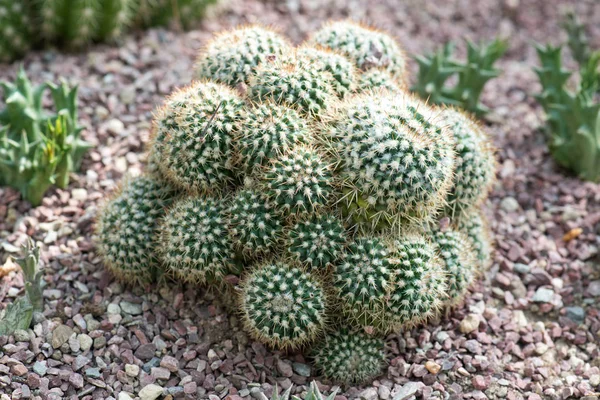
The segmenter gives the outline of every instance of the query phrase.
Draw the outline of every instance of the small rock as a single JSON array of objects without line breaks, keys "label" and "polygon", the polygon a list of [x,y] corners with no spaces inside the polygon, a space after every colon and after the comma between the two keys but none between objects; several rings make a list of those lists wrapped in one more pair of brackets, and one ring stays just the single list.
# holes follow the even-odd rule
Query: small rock
[{"label": "small rock", "polygon": [[14,375],[18,376],[22,376],[26,374],[28,372],[27,367],[26,367],[22,364],[15,364],[12,368],[11,370]]},{"label": "small rock", "polygon": [[69,326],[61,324],[62,325],[57,326],[52,333],[52,338],[51,343],[53,348],[56,349],[60,348],[64,343],[66,343],[73,332]]},{"label": "small rock", "polygon": [[29,340],[29,335],[27,331],[26,330],[18,329],[13,334],[15,341],[20,342],[28,342]]},{"label": "small rock", "polygon": [[80,349],[83,353],[84,352],[88,351],[91,347],[93,343],[93,339],[89,336],[86,334],[81,334],[79,335],[78,336],[78,340],[80,345]]},{"label": "small rock", "polygon": [[534,295],[532,299],[533,302],[542,303],[549,303],[552,299],[554,295],[554,290],[541,287],[539,288],[538,288]]},{"label": "small rock", "polygon": [[401,389],[397,392],[393,398],[393,400],[406,400],[413,396],[415,396],[418,391],[425,386],[422,382],[408,382],[403,385]]},{"label": "small rock", "polygon": [[432,374],[436,374],[440,371],[441,367],[441,366],[434,361],[427,361],[425,364],[426,369]]},{"label": "small rock", "polygon": [[163,388],[161,386],[154,384],[149,384],[141,389],[138,394],[141,400],[154,400],[161,396],[163,392]]},{"label": "small rock", "polygon": [[144,344],[139,346],[137,350],[135,351],[134,355],[138,358],[142,360],[150,360],[154,355],[156,350],[156,346],[152,343],[147,343],[149,344]]},{"label": "small rock", "polygon": [[360,393],[360,399],[363,400],[378,400],[379,398],[377,389],[373,387],[366,389]]},{"label": "small rock", "polygon": [[507,197],[503,198],[500,204],[500,207],[504,210],[508,212],[512,212],[518,210],[519,208],[519,204],[515,198],[511,197]]},{"label": "small rock", "polygon": [[294,372],[301,376],[306,377],[310,377],[311,375],[311,367],[308,365],[303,363],[295,362],[292,364],[293,370]]},{"label": "small rock", "polygon": [[140,304],[132,303],[125,301],[121,301],[119,305],[123,312],[124,312],[131,315],[138,315],[142,314],[142,305]]},{"label": "small rock", "polygon": [[121,391],[118,396],[117,400],[132,400],[131,396],[125,392],[123,391]]},{"label": "small rock", "polygon": [[84,381],[83,376],[77,373],[70,373],[69,376],[69,383],[78,389],[82,388],[84,385]]},{"label": "small rock", "polygon": [[151,369],[151,376],[155,378],[157,380],[168,380],[170,376],[170,371],[165,368],[157,367],[155,367]]},{"label": "small rock", "polygon": [[126,364],[125,367],[125,371],[128,376],[133,377],[137,377],[139,373],[140,369],[139,366],[138,366],[134,364]]},{"label": "small rock", "polygon": [[483,376],[479,375],[477,375],[473,377],[472,382],[474,388],[478,390],[484,390],[488,388],[488,384]]},{"label": "small rock", "polygon": [[278,360],[277,363],[277,369],[280,374],[285,377],[291,377],[293,374],[292,366],[287,362],[283,360]]},{"label": "small rock", "polygon": [[596,297],[600,296],[600,280],[590,281],[588,288],[587,289],[587,293],[589,296]]},{"label": "small rock", "polygon": [[91,378],[93,378],[97,379],[101,376],[99,368],[87,368],[85,371],[85,375]]},{"label": "small rock", "polygon": [[171,372],[177,372],[179,369],[179,365],[178,360],[171,356],[165,356],[161,359],[160,364],[160,366],[164,368],[165,368]]},{"label": "small rock", "polygon": [[37,374],[41,376],[47,375],[46,374],[48,368],[46,364],[46,361],[38,361],[34,363],[33,367],[33,371]]},{"label": "small rock", "polygon": [[88,193],[86,189],[82,188],[76,188],[71,191],[71,197],[75,200],[83,202],[87,199],[88,195]]},{"label": "small rock", "polygon": [[379,385],[378,393],[379,397],[381,400],[385,400],[389,399],[391,394],[390,390],[387,386],[383,385],[381,385],[380,387]]},{"label": "small rock", "polygon": [[474,314],[468,314],[461,322],[459,326],[460,331],[463,333],[470,333],[478,329],[480,321],[478,315]]},{"label": "small rock", "polygon": [[574,307],[566,307],[566,314],[568,318],[579,324],[583,323],[585,319],[585,311],[582,307],[576,306],[572,306]]},{"label": "small rock", "polygon": [[121,310],[121,308],[118,304],[112,303],[110,303],[107,307],[107,313],[110,314],[120,314]]}]

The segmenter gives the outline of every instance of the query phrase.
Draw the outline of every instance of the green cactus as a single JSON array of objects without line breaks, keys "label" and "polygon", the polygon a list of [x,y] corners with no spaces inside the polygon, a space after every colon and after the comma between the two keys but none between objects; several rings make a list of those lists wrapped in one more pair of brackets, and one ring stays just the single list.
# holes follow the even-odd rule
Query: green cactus
[{"label": "green cactus", "polygon": [[331,73],[323,70],[325,66],[320,63],[316,65],[307,57],[298,54],[294,56],[286,55],[269,59],[258,65],[255,74],[250,77],[248,92],[249,96],[252,100],[260,102],[267,101],[273,101],[278,104],[294,108],[303,113],[311,116],[318,117],[329,106],[334,102],[337,97],[332,83],[337,82]]},{"label": "green cactus", "polygon": [[390,36],[383,32],[375,30],[374,28],[347,20],[328,23],[313,35],[309,42],[314,43],[338,52],[352,60],[359,69],[366,70],[374,67],[386,69],[395,79],[403,82],[406,78],[406,56],[399,44]]},{"label": "green cactus", "polygon": [[268,57],[279,57],[290,51],[290,46],[287,41],[277,33],[268,28],[257,26],[249,26],[222,33],[209,42],[201,52],[197,60],[195,68],[197,77],[211,80],[232,86],[236,86],[240,83],[248,83],[251,76],[255,71],[258,65],[265,61]]},{"label": "green cactus", "polygon": [[377,227],[430,219],[444,203],[451,184],[454,159],[448,131],[435,124],[435,112],[425,105],[405,94],[380,93],[374,92],[353,97],[341,107],[341,112],[335,111],[329,121],[329,135],[323,136],[334,143],[330,145],[338,161],[340,173],[346,189],[342,202],[355,222],[365,226]]},{"label": "green cactus", "polygon": [[327,204],[333,192],[333,178],[330,167],[319,153],[319,152],[309,147],[297,147],[275,159],[265,170],[262,179],[265,196],[275,204],[281,214],[291,217],[295,217],[309,215],[320,210],[323,206]]},{"label": "green cactus", "polygon": [[365,92],[371,90],[377,90],[381,89],[389,91],[393,93],[401,93],[405,88],[402,82],[397,82],[388,71],[380,68],[372,68],[361,73],[358,79],[357,92]]},{"label": "green cactus", "polygon": [[32,33],[32,22],[28,16],[27,10],[22,2],[11,0],[0,0],[0,62],[8,62],[23,55],[31,47]]},{"label": "green cactus", "polygon": [[151,282],[156,275],[159,266],[158,257],[155,251],[157,243],[159,222],[165,213],[165,209],[172,201],[175,192],[168,186],[148,176],[141,176],[136,178],[126,180],[113,198],[104,207],[100,214],[97,228],[98,248],[103,257],[107,269],[117,278],[127,283],[144,284]]},{"label": "green cactus", "polygon": [[446,279],[448,298],[445,303],[446,306],[453,307],[462,303],[469,288],[473,283],[477,274],[477,256],[472,247],[469,239],[463,232],[451,229],[437,230],[432,235],[436,250],[443,262]]},{"label": "green cactus", "polygon": [[381,374],[386,361],[385,344],[383,339],[358,332],[353,332],[342,329],[329,335],[312,349],[311,354],[316,369],[325,377],[332,380],[348,384],[353,383],[363,383],[371,380]]},{"label": "green cactus", "polygon": [[275,211],[275,206],[257,192],[252,190],[241,190],[234,197],[232,203],[227,212],[228,218],[228,225],[231,226],[230,233],[234,242],[244,253],[252,256],[256,256],[270,253],[276,246],[282,235],[283,227],[279,217]]},{"label": "green cactus", "polygon": [[173,26],[178,29],[190,30],[204,17],[209,7],[217,2],[217,0],[136,0],[137,24],[144,27],[165,26]]},{"label": "green cactus", "polygon": [[223,191],[233,178],[233,138],[237,131],[243,108],[243,102],[229,87],[209,82],[196,82],[172,95],[155,116],[155,133],[152,146],[160,171],[175,187],[195,193]]},{"label": "green cactus", "polygon": [[[329,396],[325,397],[320,391],[315,381],[312,381],[307,392],[302,398],[291,394],[293,387],[292,385],[279,396],[277,386],[276,384],[270,400],[334,400],[337,393],[337,389],[332,392]],[[269,400],[264,393],[251,391],[253,397],[258,400]]]},{"label": "green cactus", "polygon": [[330,83],[338,97],[342,98],[355,90],[356,80],[356,73],[354,65],[346,58],[328,49],[319,47],[303,46],[298,49],[297,53],[299,57],[309,59],[312,64],[319,65],[318,71],[331,73],[334,79]]},{"label": "green cactus", "polygon": [[295,110],[270,103],[258,104],[249,110],[241,124],[237,140],[242,167],[249,174],[260,166],[264,166],[282,154],[291,150],[295,145],[308,144],[311,140],[312,135],[307,123]]},{"label": "green cactus", "polygon": [[571,12],[567,12],[563,26],[568,36],[568,45],[573,57],[580,66],[586,65],[589,61],[592,55],[592,52],[589,45],[589,40],[587,36],[585,26],[580,22],[575,13]]},{"label": "green cactus", "polygon": [[[497,39],[492,42],[478,45],[467,40],[467,59],[463,62],[458,61],[453,58],[453,43],[448,43],[441,49],[434,53],[416,58],[419,65],[419,71],[416,85],[411,89],[424,99],[433,104],[444,104],[458,107],[480,116],[488,112],[488,108],[479,101],[482,92],[486,83],[500,74],[500,70],[494,68],[494,64],[508,50],[508,41]],[[458,81],[452,86],[447,86],[447,80],[455,75]]]},{"label": "green cactus", "polygon": [[288,231],[287,245],[288,251],[299,261],[309,266],[314,270],[321,270],[336,262],[342,253],[347,240],[347,236],[344,228],[340,220],[334,216],[330,215],[322,215],[296,224]]},{"label": "green cactus", "polygon": [[[68,186],[70,173],[79,167],[84,154],[91,146],[80,138],[83,127],[78,125],[77,104],[77,87],[71,88],[64,81],[59,85],[47,82],[34,88],[21,68],[15,83],[0,82],[4,95],[5,108],[0,111],[0,184],[13,187],[20,191],[25,199],[35,206],[41,203],[44,194],[53,184],[63,189]],[[46,90],[50,91],[54,107],[53,113],[42,108],[42,99]]]},{"label": "green cactus", "polygon": [[304,271],[294,264],[280,262],[256,266],[241,282],[240,306],[243,322],[247,330],[252,337],[278,349],[295,349],[314,341],[323,331],[326,321],[327,294],[319,280]]},{"label": "green cactus", "polygon": [[235,254],[233,248],[233,241],[227,234],[227,228],[225,212],[226,208],[223,199],[207,197],[197,198],[191,197],[179,200],[168,210],[160,226],[160,242],[158,248],[160,260],[169,274],[182,281],[203,284],[218,282],[234,265]]},{"label": "green cactus", "polygon": [[492,243],[491,232],[489,228],[489,224],[486,219],[484,214],[475,208],[465,215],[461,215],[458,221],[455,225],[455,229],[457,229],[464,233],[469,238],[471,246],[476,253],[478,263],[479,267],[477,272],[484,271],[491,265],[492,251]]},{"label": "green cactus", "polygon": [[488,137],[480,126],[466,115],[455,109],[447,108],[440,113],[442,123],[448,127],[453,139],[456,156],[453,186],[448,195],[447,202],[452,215],[476,206],[486,199],[495,178],[496,164],[493,146]]}]

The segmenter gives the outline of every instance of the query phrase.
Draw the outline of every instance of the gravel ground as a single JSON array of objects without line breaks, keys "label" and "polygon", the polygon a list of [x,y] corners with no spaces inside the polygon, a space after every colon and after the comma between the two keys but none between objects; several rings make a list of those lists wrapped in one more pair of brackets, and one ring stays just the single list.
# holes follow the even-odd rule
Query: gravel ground
[{"label": "gravel ground", "polygon": [[[190,81],[194,55],[211,32],[243,23],[261,22],[278,26],[298,44],[325,19],[350,16],[372,22],[395,33],[410,53],[429,51],[447,40],[491,38],[498,33],[511,38],[511,49],[500,64],[505,73],[487,86],[483,100],[495,110],[487,122],[499,151],[498,182],[486,207],[497,242],[494,266],[464,304],[440,322],[389,337],[389,367],[371,386],[343,387],[336,399],[483,399],[597,399],[600,388],[600,311],[596,306],[600,293],[599,243],[600,227],[600,186],[576,180],[557,168],[547,152],[541,132],[542,112],[530,95],[540,89],[531,67],[537,62],[532,41],[565,40],[558,27],[563,6],[559,0],[452,0],[444,2],[396,1],[289,0],[283,1],[229,0],[218,18],[207,18],[200,30],[181,35],[157,30],[127,37],[120,47],[95,46],[87,54],[67,55],[50,52],[32,54],[24,60],[25,69],[36,83],[62,75],[80,84],[81,119],[86,127],[85,138],[97,146],[86,156],[81,174],[75,175],[68,190],[51,190],[41,206],[33,210],[15,191],[0,188],[0,266],[31,235],[43,247],[45,318],[31,329],[0,340],[0,399],[154,399],[161,392],[164,399],[185,398],[240,400],[250,398],[251,381],[270,393],[275,385],[301,392],[313,377],[326,393],[333,388],[332,383],[314,376],[303,355],[273,352],[245,336],[235,315],[228,315],[217,296],[194,287],[125,288],[106,273],[93,245],[94,220],[98,207],[126,172],[139,174],[153,110],[171,90]],[[600,6],[592,0],[576,2],[577,12],[589,23],[594,46],[600,46]],[[4,307],[22,291],[23,281],[14,271],[0,278],[0,301]],[[18,69],[17,64],[0,66],[0,79],[13,79]]]}]

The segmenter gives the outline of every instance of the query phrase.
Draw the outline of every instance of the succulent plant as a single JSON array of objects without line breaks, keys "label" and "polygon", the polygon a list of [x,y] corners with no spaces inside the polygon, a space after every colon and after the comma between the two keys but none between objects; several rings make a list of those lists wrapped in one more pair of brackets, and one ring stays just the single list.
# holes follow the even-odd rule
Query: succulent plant
[{"label": "succulent plant", "polygon": [[325,140],[330,140],[339,164],[339,171],[347,191],[342,202],[355,222],[376,227],[430,219],[444,203],[451,184],[454,159],[449,134],[443,125],[437,125],[434,112],[425,105],[405,94],[394,95],[388,92],[375,92],[355,96],[341,106],[341,111],[335,111],[329,121],[330,129]]},{"label": "succulent plant", "polygon": [[[293,390],[293,385],[291,386],[280,395],[278,394],[277,385],[275,387],[270,400],[334,400],[338,390],[334,390],[329,396],[325,397],[320,391],[315,381],[312,381],[307,392],[302,398],[291,394],[292,388]],[[251,390],[252,396],[258,400],[269,400],[264,393],[258,392],[253,393]]]},{"label": "succulent plant", "polygon": [[31,47],[32,33],[31,31],[32,23],[22,2],[11,0],[0,0],[0,62],[8,62],[22,55]]},{"label": "succulent plant", "polygon": [[327,203],[333,191],[333,177],[329,166],[317,150],[308,147],[297,147],[275,159],[266,169],[262,177],[266,197],[275,204],[281,214],[294,217],[308,215],[317,211]]},{"label": "succulent plant", "polygon": [[394,78],[402,81],[406,79],[406,57],[404,51],[393,38],[384,32],[378,31],[371,27],[347,20],[348,21],[337,21],[328,23],[313,35],[309,42],[337,51],[350,59],[359,69],[366,70],[374,67],[383,68],[390,72]]},{"label": "succulent plant", "polygon": [[[458,61],[453,58],[453,51],[454,47],[452,43],[448,43],[441,49],[431,54],[415,58],[420,66],[416,85],[411,89],[424,99],[433,104],[444,104],[458,107],[480,116],[488,112],[488,108],[479,101],[482,92],[486,83],[500,74],[500,70],[494,68],[494,63],[508,50],[508,41],[497,39],[492,42],[478,45],[467,40],[467,59],[463,62]],[[457,82],[450,87],[447,83],[448,79],[456,75]]]},{"label": "succulent plant", "polygon": [[356,80],[356,73],[354,65],[348,59],[341,55],[337,54],[331,50],[319,47],[303,46],[297,50],[298,57],[306,58],[317,67],[319,72],[329,72],[334,79],[330,83],[338,97],[342,98],[355,90]]},{"label": "succulent plant", "polygon": [[304,114],[317,117],[329,106],[334,102],[337,97],[332,83],[337,82],[331,73],[323,70],[325,65],[319,63],[315,64],[310,58],[299,54],[293,55],[288,54],[280,57],[274,57],[259,64],[254,74],[250,78],[248,89],[249,96],[252,100],[260,102],[267,101],[273,101],[278,104],[294,108]]},{"label": "succulent plant", "polygon": [[196,75],[200,78],[209,79],[232,86],[236,86],[240,83],[248,83],[251,76],[255,71],[257,66],[270,57],[279,57],[290,51],[290,45],[282,36],[268,28],[254,25],[222,33],[209,42],[201,52],[195,67]]},{"label": "succulent plant", "polygon": [[193,28],[197,22],[205,16],[209,7],[217,2],[217,0],[135,0],[137,18],[137,24],[145,27],[162,26],[174,26],[175,28],[188,30]]},{"label": "succulent plant", "polygon": [[[13,187],[20,191],[24,198],[36,206],[41,203],[44,194],[53,184],[63,189],[67,187],[70,173],[79,168],[82,156],[91,145],[80,139],[82,127],[78,125],[77,106],[77,87],[72,88],[64,81],[59,85],[48,82],[36,87],[32,86],[24,71],[20,69],[15,83],[0,82],[4,95],[5,108],[0,111],[0,184]],[[53,113],[42,108],[42,99],[46,90],[50,91],[54,107]]]},{"label": "succulent plant", "polygon": [[312,134],[305,119],[300,116],[295,110],[268,102],[256,105],[248,111],[240,126],[239,135],[237,139],[241,164],[245,171],[250,173],[259,167],[267,165],[270,161],[289,151],[296,145],[307,144],[311,141]]},{"label": "succulent plant", "polygon": [[98,247],[108,271],[124,282],[144,284],[152,281],[159,266],[158,258],[155,250],[157,243],[159,222],[165,213],[165,209],[171,202],[175,193],[169,186],[148,176],[139,177],[125,180],[112,199],[104,207],[100,214],[97,227]]},{"label": "succulent plant", "polygon": [[227,234],[227,227],[225,213],[225,203],[222,199],[207,197],[192,197],[179,200],[168,210],[160,226],[160,243],[158,247],[161,261],[168,273],[182,281],[202,284],[218,282],[233,265],[235,256],[233,248],[233,241]]},{"label": "succulent plant", "polygon": [[440,115],[444,125],[446,125],[453,138],[456,156],[455,167],[455,174],[452,188],[449,192],[447,200],[452,215],[463,210],[467,210],[477,205],[486,198],[495,177],[496,164],[493,147],[488,137],[477,123],[464,114],[454,109],[448,108],[441,111]]},{"label": "succulent plant", "polygon": [[252,337],[279,349],[294,349],[307,344],[313,341],[322,334],[326,321],[327,295],[320,281],[294,264],[285,262],[275,262],[255,267],[241,282],[240,306],[243,322],[247,330]]},{"label": "succulent plant", "polygon": [[469,288],[473,283],[477,274],[477,256],[474,251],[468,238],[464,233],[458,230],[448,229],[444,230],[436,230],[433,234],[433,240],[438,254],[443,263],[445,272],[447,287],[448,298],[444,305],[451,307],[462,303]]},{"label": "succulent plant", "polygon": [[210,82],[196,82],[172,95],[155,116],[155,131],[152,149],[161,172],[175,187],[195,193],[222,191],[233,178],[233,139],[237,130],[244,102],[228,87]]},{"label": "succulent plant", "polygon": [[315,346],[311,353],[316,369],[326,378],[345,383],[361,383],[371,380],[380,375],[386,362],[385,347],[384,340],[378,337],[374,337],[361,332],[354,332],[342,329],[326,336],[324,340]]},{"label": "succulent plant", "polygon": [[309,220],[301,221],[295,224],[289,231],[287,235],[287,245],[289,253],[293,255],[297,260],[308,265],[313,269],[322,269],[334,263],[342,254],[347,238],[344,227],[339,219],[333,215],[322,215],[314,217]]},{"label": "succulent plant", "polygon": [[492,252],[492,240],[489,225],[483,213],[476,209],[474,209],[465,215],[461,215],[456,226],[457,229],[466,234],[470,241],[471,246],[476,253],[479,267],[478,270],[482,271],[488,268],[491,264]]},{"label": "succulent plant", "polygon": [[402,82],[397,82],[388,71],[378,68],[372,68],[361,73],[358,79],[357,92],[364,92],[370,90],[376,90],[380,89],[387,90],[393,93],[401,93],[405,88]]},{"label": "succulent plant", "polygon": [[257,191],[241,189],[234,197],[232,203],[227,212],[228,218],[228,225],[231,226],[230,233],[235,244],[245,253],[251,255],[262,255],[271,252],[276,246],[282,235],[283,227],[279,216],[275,211],[275,206],[267,200]]}]

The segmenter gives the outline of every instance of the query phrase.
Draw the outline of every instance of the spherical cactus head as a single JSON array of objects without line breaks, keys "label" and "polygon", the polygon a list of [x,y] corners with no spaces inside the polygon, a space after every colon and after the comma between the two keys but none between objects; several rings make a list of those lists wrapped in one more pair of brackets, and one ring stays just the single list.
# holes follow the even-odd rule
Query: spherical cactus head
[{"label": "spherical cactus head", "polygon": [[142,176],[125,179],[113,199],[106,204],[100,214],[97,227],[98,248],[103,257],[105,265],[110,272],[118,279],[125,282],[142,284],[151,282],[159,265],[158,260],[154,252],[157,241],[159,220],[163,217],[165,208],[172,202],[175,193],[169,186],[149,176]]},{"label": "spherical cactus head", "polygon": [[235,257],[232,240],[227,233],[227,226],[224,214],[225,205],[223,199],[205,196],[183,198],[175,203],[165,216],[160,228],[160,243],[158,248],[161,260],[168,272],[174,277],[182,281],[202,284],[213,283],[218,283],[228,270],[233,267]]},{"label": "spherical cactus head", "polygon": [[335,81],[334,77],[329,72],[320,70],[321,63],[316,65],[308,58],[297,54],[290,54],[280,57],[274,56],[259,65],[255,73],[250,79],[248,90],[249,97],[256,102],[270,101],[293,108],[306,115],[317,117],[337,99],[334,89],[331,83]]},{"label": "spherical cactus head", "polygon": [[443,127],[436,124],[434,111],[426,105],[407,94],[393,94],[383,91],[376,91],[352,97],[328,116],[329,131],[326,137],[331,143],[339,168],[339,172],[345,185],[345,194],[341,202],[350,216],[360,225],[397,225],[430,220],[440,208],[444,206],[447,193],[452,181],[453,155],[447,132]]},{"label": "spherical cactus head", "polygon": [[491,231],[486,217],[480,210],[473,208],[469,212],[460,214],[456,223],[455,227],[467,236],[473,249],[476,253],[478,264],[477,268],[479,272],[483,272],[491,265],[492,259],[492,249],[493,247]]},{"label": "spherical cactus head", "polygon": [[315,367],[324,377],[341,383],[354,384],[370,381],[380,375],[386,362],[385,343],[383,339],[360,332],[354,332],[344,329],[338,331],[328,335],[312,349],[311,354]]},{"label": "spherical cactus head", "polygon": [[381,321],[385,306],[386,298],[388,297],[394,283],[394,272],[389,265],[389,250],[384,240],[376,237],[362,237],[355,240],[349,244],[342,260],[335,265],[333,275],[333,287],[337,295],[338,305],[345,316],[349,318],[355,323],[365,327],[369,326],[374,327]]},{"label": "spherical cactus head", "polygon": [[293,218],[312,214],[322,209],[328,202],[333,191],[333,179],[330,167],[318,151],[309,147],[302,146],[294,148],[289,152],[283,154],[266,167],[262,176],[262,181],[266,197],[273,202],[281,214]]},{"label": "spherical cactus head", "polygon": [[390,92],[398,94],[407,89],[406,88],[405,84],[394,79],[388,71],[380,68],[371,68],[361,73],[358,78],[357,92],[366,92],[370,90],[386,90]]},{"label": "spherical cactus head", "polygon": [[200,78],[208,79],[235,87],[241,83],[247,84],[256,67],[269,57],[274,56],[278,57],[291,51],[291,48],[286,39],[271,29],[255,25],[240,28],[220,34],[208,43],[199,56],[196,65],[196,75]]},{"label": "spherical cactus head", "polygon": [[315,43],[341,53],[354,62],[357,67],[363,70],[376,67],[385,69],[396,79],[402,81],[406,79],[406,69],[407,57],[399,44],[389,35],[371,27],[347,20],[328,23],[313,35],[309,42]]},{"label": "spherical cactus head", "polygon": [[319,71],[330,73],[333,79],[330,83],[338,97],[342,98],[354,91],[356,86],[357,74],[356,69],[352,62],[342,55],[336,53],[326,48],[318,46],[314,47],[304,45],[297,50],[297,54],[301,57],[308,59]]},{"label": "spherical cactus head", "polygon": [[306,265],[313,270],[323,271],[328,266],[336,262],[342,254],[347,240],[347,236],[343,225],[339,217],[335,215],[319,215],[307,220],[300,221],[291,228],[287,235],[287,244],[288,252],[294,256],[297,260]]},{"label": "spherical cactus head", "polygon": [[230,233],[236,246],[245,254],[251,257],[254,257],[267,254],[273,251],[282,235],[283,226],[275,210],[275,205],[263,197],[258,191],[243,189],[235,194],[227,213],[230,229]]},{"label": "spherical cactus head", "polygon": [[471,245],[467,236],[463,233],[457,230],[447,228],[443,230],[437,228],[433,233],[432,237],[438,254],[443,263],[446,279],[448,298],[444,305],[452,307],[462,303],[468,291],[468,289],[473,283],[475,279],[477,270],[477,257]]},{"label": "spherical cactus head", "polygon": [[308,144],[312,136],[306,120],[299,115],[294,109],[276,104],[272,102],[257,103],[247,114],[241,123],[238,140],[240,163],[245,171],[250,173],[259,167],[267,165],[270,161],[287,152],[297,145]]},{"label": "spherical cactus head", "polygon": [[31,46],[31,38],[32,24],[24,5],[22,2],[7,0],[0,0],[0,62],[8,62],[24,54]]},{"label": "spherical cactus head", "polygon": [[450,108],[441,110],[441,119],[448,129],[452,136],[456,155],[455,170],[455,176],[453,180],[453,188],[449,191],[448,202],[452,214],[456,214],[479,204],[487,197],[495,177],[496,163],[493,146],[488,136],[479,124],[460,111]]},{"label": "spherical cactus head", "polygon": [[410,327],[424,323],[428,320],[438,316],[445,300],[448,298],[445,272],[442,262],[436,253],[433,245],[427,237],[414,233],[405,235],[394,241],[393,246],[393,252],[388,260],[395,276],[393,288],[390,294],[383,318],[378,324],[385,331],[395,331],[404,327]]},{"label": "spherical cactus head", "polygon": [[314,276],[306,272],[296,264],[285,262],[276,262],[255,267],[241,282],[240,305],[243,321],[246,329],[254,339],[279,349],[295,349],[310,343],[322,334],[326,320],[327,295],[320,281]]},{"label": "spherical cactus head", "polygon": [[209,82],[197,82],[173,94],[155,116],[154,138],[151,150],[162,174],[176,187],[192,193],[203,193],[223,190],[231,181],[233,174],[233,139],[243,112],[243,102],[229,87]]}]

